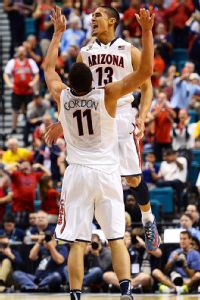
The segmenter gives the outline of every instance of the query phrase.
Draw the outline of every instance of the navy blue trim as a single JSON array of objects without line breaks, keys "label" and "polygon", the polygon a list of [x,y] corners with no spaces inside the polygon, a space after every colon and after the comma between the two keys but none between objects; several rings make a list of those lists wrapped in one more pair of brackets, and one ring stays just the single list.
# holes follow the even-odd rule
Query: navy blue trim
[{"label": "navy blue trim", "polygon": [[108,241],[112,241],[124,239],[124,237],[118,237],[120,238],[108,239],[107,238]]},{"label": "navy blue trim", "polygon": [[115,38],[115,39],[111,41],[110,46],[114,44],[117,39],[118,41],[118,38]]},{"label": "navy blue trim", "polygon": [[85,242],[89,243],[92,241],[90,240],[91,241],[86,240],[88,241],[80,239],[76,239],[75,241],[65,240],[67,239],[58,238],[56,235],[56,233],[54,233],[56,241],[57,240],[59,240],[64,241],[70,243],[74,243],[76,241],[81,242]]},{"label": "navy blue trim", "polygon": [[[109,47],[114,44],[115,41],[119,39],[118,38],[114,38],[116,39],[113,39],[110,43]],[[98,39],[96,39],[96,43],[100,46],[103,44],[103,45],[107,45],[105,44],[101,43]]]},{"label": "navy blue trim", "polygon": [[89,240],[76,239],[76,241],[81,242],[85,242],[90,243],[91,241],[92,240],[88,241]]},{"label": "navy blue trim", "polygon": [[142,176],[142,173],[137,173],[139,174],[126,175],[119,175],[122,177],[131,177]]}]

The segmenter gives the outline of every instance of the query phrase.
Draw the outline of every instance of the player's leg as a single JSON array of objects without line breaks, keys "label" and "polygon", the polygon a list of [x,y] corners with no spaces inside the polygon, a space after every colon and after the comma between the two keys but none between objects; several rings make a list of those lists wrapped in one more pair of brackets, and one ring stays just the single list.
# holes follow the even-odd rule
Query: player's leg
[{"label": "player's leg", "polygon": [[70,251],[68,259],[68,270],[69,274],[70,294],[70,299],[73,300],[79,300],[81,296],[81,292],[83,279],[84,273],[84,254],[87,244],[86,242],[74,242],[70,247]]},{"label": "player's leg", "polygon": [[98,180],[100,188],[100,194],[96,197],[95,206],[95,216],[105,235],[109,242],[110,248],[111,246],[113,268],[120,282],[121,298],[125,300],[132,299],[131,290],[130,262],[130,257],[129,255],[123,239],[125,231],[125,212],[124,207],[123,194],[120,175],[118,171],[111,174],[104,174],[106,173],[99,174]]},{"label": "player's leg", "polygon": [[142,222],[144,227],[145,233],[145,240],[146,246],[148,251],[152,251],[156,250],[159,246],[159,236],[154,215],[152,214],[150,201],[148,188],[145,182],[142,178],[141,176],[127,176],[126,180],[131,189],[132,193],[134,196],[140,208],[142,216]]},{"label": "player's leg", "polygon": [[[120,286],[121,293],[123,297],[122,300],[123,299],[133,299],[131,292],[131,284],[130,263],[130,257],[128,251],[126,247],[123,239],[121,239],[117,240],[109,241],[109,245],[111,249],[112,255],[112,263],[115,274],[116,273]],[[127,298],[123,298],[126,296],[127,296]],[[119,259],[120,256],[120,261]]]},{"label": "player's leg", "polygon": [[[92,199],[94,198],[94,188],[95,172],[91,169],[76,165],[70,165],[66,170],[64,176],[62,188],[58,221],[55,231],[55,235],[56,239],[72,242],[68,260],[68,266],[70,290],[70,294],[71,300],[79,300],[81,296],[81,291],[84,272],[83,260],[84,252],[87,243],[91,241],[92,227],[91,225],[94,213],[94,204]],[[76,188],[81,186],[81,190]]]},{"label": "player's leg", "polygon": [[142,178],[141,162],[141,158],[138,139],[135,138],[134,133],[134,125],[131,123],[134,118],[131,112],[124,112],[117,115],[119,146],[120,166],[121,176],[125,177],[127,182],[130,187],[133,194],[138,204],[139,204],[142,216],[142,221],[145,231],[145,238],[146,246],[148,251],[153,251],[158,248],[159,244],[159,238],[154,216],[151,211],[150,199],[147,185]]}]

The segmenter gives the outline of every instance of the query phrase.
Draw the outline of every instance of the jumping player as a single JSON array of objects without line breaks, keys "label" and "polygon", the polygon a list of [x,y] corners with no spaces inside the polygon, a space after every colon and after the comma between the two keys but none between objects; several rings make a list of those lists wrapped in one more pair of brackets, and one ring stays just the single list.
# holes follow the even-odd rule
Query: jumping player
[{"label": "jumping player", "polygon": [[[142,215],[142,222],[144,226],[146,247],[148,251],[155,251],[159,245],[158,231],[157,231],[155,219],[151,211],[151,208],[148,188],[141,175],[141,160],[139,148],[139,140],[143,135],[145,118],[150,107],[152,98],[152,88],[150,78],[141,85],[141,103],[138,117],[135,116],[131,106],[134,99],[131,93],[123,97],[118,101],[116,119],[117,117],[118,131],[120,162],[121,176],[125,176],[126,180],[132,191],[140,207]],[[120,38],[115,38],[115,30],[120,20],[119,13],[112,7],[103,6],[96,9],[92,17],[92,27],[93,35],[98,38],[92,43],[82,48],[76,62],[83,62],[90,67],[93,77],[93,85],[98,88],[102,88],[107,84],[121,79],[135,70],[137,70],[141,59],[141,55],[140,51],[129,43]],[[63,130],[58,124],[49,126],[49,133],[55,141]]]},{"label": "jumping player", "polygon": [[121,80],[106,85],[105,89],[92,89],[92,74],[89,68],[83,63],[74,64],[69,74],[70,88],[63,84],[55,69],[55,65],[58,55],[59,42],[66,25],[65,17],[61,15],[61,11],[57,6],[52,17],[54,28],[54,34],[46,57],[44,69],[47,86],[57,103],[59,114],[59,119],[62,125],[68,148],[67,160],[70,166],[65,170],[60,203],[60,211],[55,233],[57,239],[72,242],[68,262],[71,300],[80,300],[81,290],[84,271],[83,258],[86,245],[91,239],[91,225],[94,213],[109,242],[112,253],[113,268],[120,282],[121,294],[121,300],[132,300],[130,281],[130,259],[123,240],[125,229],[124,207],[119,164],[117,128],[115,116],[116,112],[117,100],[138,87],[152,74],[153,64],[153,44],[152,29],[154,16],[150,16],[149,12],[142,8],[137,18],[142,28],[142,40],[143,44],[142,59],[144,66],[140,65],[136,72],[132,72]]}]

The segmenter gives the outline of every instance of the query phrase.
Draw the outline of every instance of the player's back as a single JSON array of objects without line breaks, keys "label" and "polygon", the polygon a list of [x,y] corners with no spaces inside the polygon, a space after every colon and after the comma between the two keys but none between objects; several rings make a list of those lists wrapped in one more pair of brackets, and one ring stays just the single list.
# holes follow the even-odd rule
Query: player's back
[{"label": "player's back", "polygon": [[[81,49],[81,56],[84,63],[89,66],[93,76],[93,85],[97,88],[103,88],[106,84],[120,80],[124,77],[129,74],[133,71],[132,65],[131,52],[131,44],[120,38],[118,38],[109,43],[106,46],[97,40]],[[131,93],[119,99],[117,105],[122,106],[126,104],[130,104],[134,99]]]},{"label": "player's back", "polygon": [[93,89],[87,94],[83,96],[75,96],[68,87],[67,89],[63,90],[61,94],[61,106],[59,118],[63,127],[64,135],[67,145],[67,160],[69,164],[77,164],[84,165],[110,173],[118,168],[119,161],[118,154],[118,144],[116,120],[109,115],[105,107],[104,96],[105,92],[104,89]]}]

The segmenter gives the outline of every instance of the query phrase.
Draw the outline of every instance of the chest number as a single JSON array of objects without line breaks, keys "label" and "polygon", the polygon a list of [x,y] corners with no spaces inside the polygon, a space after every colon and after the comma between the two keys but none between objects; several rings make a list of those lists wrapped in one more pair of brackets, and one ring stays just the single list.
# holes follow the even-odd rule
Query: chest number
[{"label": "chest number", "polygon": [[90,109],[86,109],[83,113],[81,110],[76,110],[73,114],[73,118],[77,118],[77,124],[78,128],[79,136],[83,136],[84,135],[83,124],[83,118],[86,117],[87,124],[88,130],[89,135],[90,135],[94,134],[92,122],[92,118],[91,111]]},{"label": "chest number", "polygon": [[[103,86],[107,84],[112,82],[113,78],[112,79],[113,73],[113,69],[110,67],[106,67],[105,69],[102,67],[100,67],[96,69],[96,73],[98,73],[98,86]],[[102,78],[105,77],[105,79]]]}]

